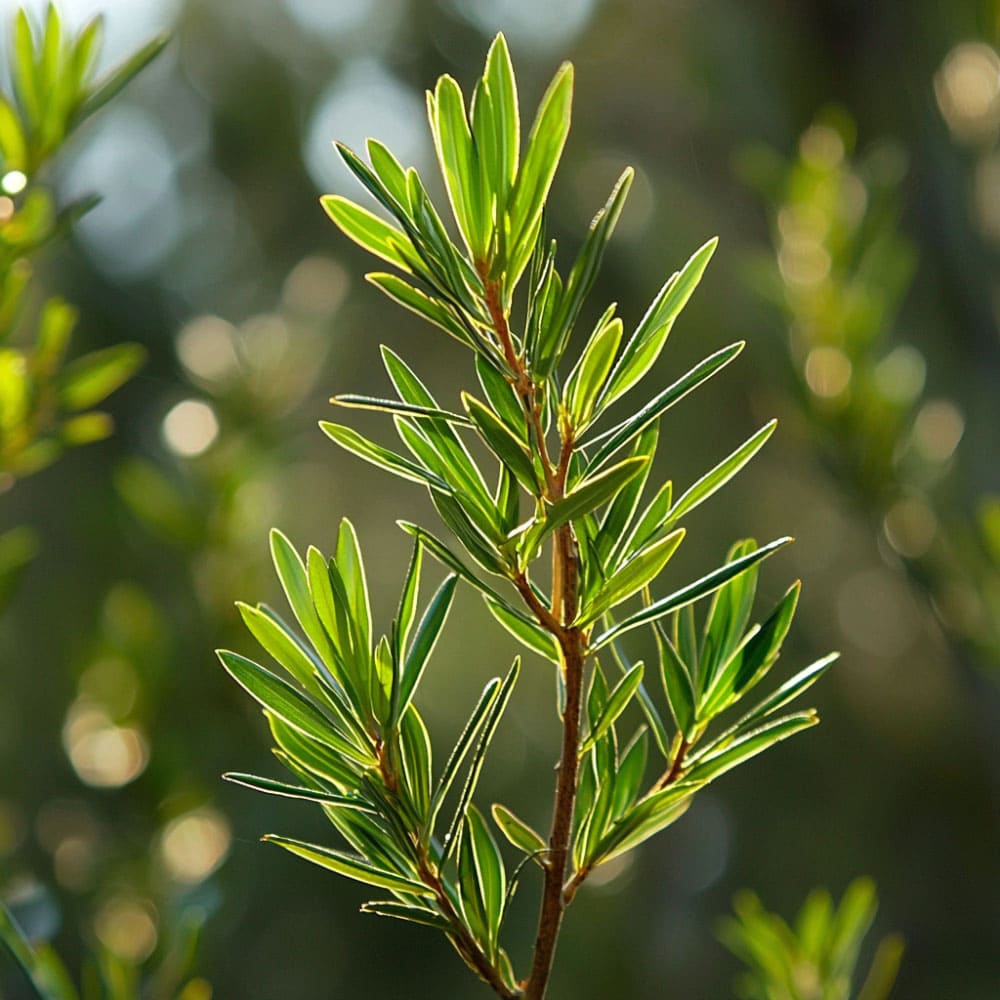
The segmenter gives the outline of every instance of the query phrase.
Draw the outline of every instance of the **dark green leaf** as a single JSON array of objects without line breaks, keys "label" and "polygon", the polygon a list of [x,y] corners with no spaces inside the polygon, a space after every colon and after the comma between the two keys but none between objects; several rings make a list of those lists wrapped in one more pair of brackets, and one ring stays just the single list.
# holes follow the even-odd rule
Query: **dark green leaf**
[{"label": "dark green leaf", "polygon": [[494,699],[488,708],[485,716],[477,745],[470,762],[469,771],[454,816],[449,832],[445,839],[444,855],[441,866],[454,848],[460,833],[466,812],[476,788],[485,760],[485,756],[507,705],[520,671],[520,657],[516,657],[511,669],[498,688]]},{"label": "dark green leaf", "polygon": [[361,911],[366,913],[403,920],[423,925],[439,930],[447,932],[451,929],[451,924],[442,916],[434,910],[419,906],[392,901],[372,901],[362,904]]},{"label": "dark green leaf", "polygon": [[451,604],[458,579],[457,575],[452,574],[446,578],[432,599],[417,629],[412,645],[407,654],[403,667],[398,701],[395,707],[394,719],[401,718],[414,694],[427,662],[441,632]]},{"label": "dark green leaf", "polygon": [[626,483],[641,472],[648,462],[646,457],[635,457],[627,459],[607,470],[585,480],[548,508],[544,520],[537,522],[526,533],[521,548],[521,552],[530,553],[543,541],[546,536],[568,522],[584,517],[612,499]]},{"label": "dark green leaf", "polygon": [[649,585],[662,571],[684,538],[684,529],[679,529],[633,556],[621,566],[580,613],[576,624],[588,624]]}]

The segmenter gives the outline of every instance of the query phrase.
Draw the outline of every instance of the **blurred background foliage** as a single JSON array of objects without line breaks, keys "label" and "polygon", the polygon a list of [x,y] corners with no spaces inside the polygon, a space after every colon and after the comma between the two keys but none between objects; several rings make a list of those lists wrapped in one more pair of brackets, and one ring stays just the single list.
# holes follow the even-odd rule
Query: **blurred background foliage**
[{"label": "blurred background foliage", "polygon": [[[71,357],[132,340],[148,352],[146,367],[106,403],[117,433],[8,488],[0,497],[0,530],[27,525],[39,549],[0,621],[0,891],[33,935],[52,936],[71,967],[94,945],[135,964],[170,946],[185,913],[209,913],[198,967],[222,998],[465,995],[473,989],[443,943],[355,913],[362,892],[256,843],[272,826],[273,804],[218,780],[232,766],[268,772],[264,724],[216,666],[213,647],[246,648],[234,600],[278,597],[267,563],[267,528],[328,548],[343,514],[353,519],[365,549],[375,604],[387,621],[409,550],[392,521],[427,515],[425,498],[333,450],[316,428],[334,391],[385,393],[376,345],[403,349],[446,401],[466,382],[462,356],[360,281],[367,260],[332,229],[316,202],[320,192],[354,191],[329,142],[375,136],[431,176],[422,92],[442,71],[470,81],[495,29],[506,31],[528,105],[564,57],[578,66],[574,126],[553,191],[553,230],[571,251],[624,164],[638,172],[594,301],[617,300],[627,320],[707,236],[721,235],[721,248],[660,362],[664,379],[738,336],[750,343],[727,388],[690,399],[664,427],[660,462],[679,485],[740,441],[747,423],[779,415],[779,432],[722,503],[699,509],[700,528],[718,549],[678,555],[678,574],[717,564],[731,536],[794,534],[800,541],[762,575],[763,597],[776,600],[790,571],[806,582],[790,656],[805,662],[836,646],[845,654],[820,695],[824,726],[707,792],[681,823],[581,895],[566,934],[552,997],[729,996],[736,967],[711,932],[736,890],[748,885],[788,916],[816,883],[840,892],[862,870],[881,887],[877,934],[899,929],[908,943],[896,994],[909,1000],[981,1000],[998,994],[1000,843],[1000,501],[1000,8],[994,0],[898,4],[857,0],[548,0],[66,0],[61,9],[74,27],[100,9],[108,16],[102,66],[112,65],[164,28],[176,38],[149,70],[75,136],[54,177],[60,207],[98,191],[104,200],[37,263],[36,282],[79,309]],[[484,682],[515,648],[467,593],[424,684],[428,726],[447,741]],[[519,795],[525,817],[544,825],[549,782],[531,781],[556,755],[546,671],[526,671],[499,738],[484,795]],[[291,802],[297,833],[308,839],[322,821]],[[5,26],[15,4],[0,0]]]}]

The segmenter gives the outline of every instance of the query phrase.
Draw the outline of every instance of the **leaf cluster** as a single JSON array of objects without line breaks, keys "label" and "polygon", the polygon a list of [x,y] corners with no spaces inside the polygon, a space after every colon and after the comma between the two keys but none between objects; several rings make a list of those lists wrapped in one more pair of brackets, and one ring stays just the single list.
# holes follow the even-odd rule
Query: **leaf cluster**
[{"label": "leaf cluster", "polygon": [[[66,30],[53,4],[49,5],[42,27],[34,27],[22,8],[12,18],[9,64],[12,93],[0,92],[0,491],[53,463],[65,448],[99,441],[112,433],[111,417],[94,408],[135,373],[144,360],[144,350],[137,344],[123,344],[95,351],[66,362],[78,311],[57,296],[45,299],[37,310],[30,308],[33,268],[30,260],[47,244],[66,233],[75,221],[97,202],[91,197],[59,209],[44,173],[70,134],[124,87],[164,46],[165,38],[154,39],[119,66],[97,79],[94,71],[104,26],[101,17],[92,18],[77,34]],[[16,535],[0,537],[0,602],[26,557],[26,548]]]},{"label": "leaf cluster", "polygon": [[50,944],[31,942],[18,925],[14,915],[0,903],[0,950],[5,950],[14,961],[37,1000],[135,1000],[140,996],[153,1000],[211,1000],[213,990],[205,980],[192,974],[192,966],[196,957],[202,922],[200,917],[188,913],[180,922],[174,940],[150,969],[126,960],[102,946],[95,947],[85,958],[78,987],[64,961]]},{"label": "leaf cluster", "polygon": [[895,933],[881,939],[863,982],[856,982],[862,949],[877,912],[877,898],[872,880],[860,877],[849,885],[837,905],[826,890],[814,890],[805,901],[793,926],[764,908],[754,893],[742,893],[734,902],[734,915],[723,919],[718,930],[721,940],[748,968],[737,981],[738,995],[746,1000],[886,1000],[895,981],[903,951],[902,939]]}]

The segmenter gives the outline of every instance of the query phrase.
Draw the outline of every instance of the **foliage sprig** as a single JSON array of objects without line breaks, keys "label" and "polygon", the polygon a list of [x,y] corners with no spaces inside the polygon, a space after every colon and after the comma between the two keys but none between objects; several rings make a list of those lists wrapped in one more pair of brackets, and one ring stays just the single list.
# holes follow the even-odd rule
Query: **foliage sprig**
[{"label": "foliage sprig", "polygon": [[[663,414],[740,354],[741,342],[723,348],[613,422],[610,409],[649,374],[716,248],[711,239],[667,280],[629,336],[613,305],[600,317],[574,361],[569,346],[632,181],[625,169],[567,271],[557,268],[557,244],[546,235],[545,204],[570,125],[573,69],[562,65],[546,91],[522,149],[518,95],[506,42],[498,35],[467,105],[458,83],[445,75],[428,95],[428,118],[462,248],[455,244],[414,168],[405,169],[381,143],[368,141],[368,162],[339,143],[341,157],[385,214],[377,214],[337,194],[321,202],[343,233],[396,270],[367,275],[380,291],[446,332],[472,352],[477,386],[452,407],[440,404],[410,365],[385,347],[381,355],[397,399],[341,395],[333,403],[387,412],[401,441],[395,450],[339,423],[324,421],[321,429],[343,449],[399,477],[423,485],[458,546],[422,526],[400,521],[415,543],[396,616],[386,635],[375,634],[361,551],[352,525],[343,521],[331,557],[311,547],[303,558],[281,532],[271,534],[274,561],[297,627],[265,605],[240,607],[247,626],[286,677],[233,652],[219,653],[226,670],[264,707],[278,758],[296,777],[296,784],[239,773],[227,777],[261,791],[316,802],[345,841],[349,850],[274,836],[266,838],[313,863],[386,891],[362,909],[442,930],[471,969],[501,997],[541,1000],[547,988],[564,911],[594,868],[632,849],[682,816],[697,792],[731,768],[818,721],[814,710],[781,711],[824,673],[834,655],[810,665],[728,723],[717,721],[760,684],[778,658],[799,598],[797,582],[759,624],[751,624],[759,564],[791,540],[737,542],[717,569],[661,597],[650,590],[685,538],[684,518],[737,474],[771,436],[774,422],[762,427],[676,497],[670,481],[646,495]],[[495,827],[522,857],[512,873],[488,822],[473,801],[488,748],[514,690],[522,660],[487,684],[443,769],[433,767],[430,738],[414,699],[460,580],[481,593],[489,611],[532,655],[554,664],[562,732],[549,835],[544,836],[503,803],[491,808]],[[534,863],[544,882],[531,967],[520,977],[499,939],[511,894]],[[622,640],[641,628],[655,643],[654,685]],[[428,553],[449,572],[419,613],[423,560]],[[487,449],[497,465],[488,475],[474,458],[469,440]],[[551,561],[551,586],[541,586],[537,566]]]}]

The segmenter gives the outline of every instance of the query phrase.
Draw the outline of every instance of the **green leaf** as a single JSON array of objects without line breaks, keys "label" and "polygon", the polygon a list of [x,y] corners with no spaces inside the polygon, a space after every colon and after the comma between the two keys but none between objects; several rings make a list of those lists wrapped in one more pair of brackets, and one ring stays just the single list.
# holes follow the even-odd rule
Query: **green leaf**
[{"label": "green leaf", "polygon": [[629,851],[675,822],[681,817],[690,805],[695,791],[701,786],[697,783],[686,781],[673,785],[647,796],[615,823],[595,847],[590,861],[592,865],[607,862]]},{"label": "green leaf", "polygon": [[857,996],[857,1000],[887,1000],[897,977],[905,948],[904,940],[899,934],[887,935],[879,944],[871,966]]},{"label": "green leaf", "polygon": [[819,719],[815,712],[809,711],[791,715],[767,722],[732,741],[725,749],[701,757],[685,776],[685,780],[705,783],[714,779],[779,742],[818,723]]},{"label": "green leaf", "polygon": [[273,713],[264,711],[276,745],[275,756],[287,767],[302,778],[312,777],[319,782],[341,789],[355,789],[358,784],[358,764],[344,757],[324,744],[305,736],[285,723]]},{"label": "green leaf", "polygon": [[373,812],[370,805],[358,798],[341,795],[299,785],[294,785],[260,776],[234,772],[229,772],[222,775],[223,779],[234,784],[240,785],[266,794],[321,803],[330,806],[357,810],[365,812]]},{"label": "green leaf", "polygon": [[312,844],[275,835],[267,835],[263,839],[313,863],[354,880],[405,894],[431,897],[435,892],[423,883],[377,867],[361,858],[320,845]]},{"label": "green leaf", "polygon": [[446,932],[452,929],[450,922],[434,910],[419,906],[392,901],[371,901],[362,904],[361,911],[379,916],[399,919],[426,926]]},{"label": "green leaf", "polygon": [[129,379],[141,366],[146,356],[145,350],[137,344],[122,344],[87,354],[68,365],[59,376],[59,391],[61,404],[68,410],[75,411],[86,409],[102,401]]},{"label": "green leaf", "polygon": [[341,196],[327,195],[321,198],[321,204],[332,220],[345,235],[366,250],[406,272],[412,272],[412,256],[415,252],[408,236],[369,211]]},{"label": "green leaf", "polygon": [[450,75],[443,75],[438,80],[434,93],[427,92],[428,113],[438,158],[452,210],[464,239],[474,260],[483,260],[485,255],[485,218],[482,209],[479,187],[479,168],[460,87]]},{"label": "green leaf", "polygon": [[608,406],[635,385],[649,370],[659,357],[674,322],[698,284],[718,244],[718,238],[713,238],[695,252],[679,273],[675,273],[665,284],[652,303],[630,339],[617,363],[599,405]]},{"label": "green leaf", "polygon": [[654,621],[713,592],[730,580],[792,541],[791,537],[783,537],[764,546],[744,557],[725,564],[700,579],[661,599],[656,601],[615,625],[592,641],[590,648],[595,651],[618,636],[643,624]]},{"label": "green leaf", "polygon": [[23,170],[27,165],[27,143],[19,116],[6,97],[0,94],[0,158],[3,164],[4,171],[17,170]]},{"label": "green leaf", "polygon": [[316,678],[319,671],[317,662],[309,652],[306,646],[276,614],[264,606],[253,607],[242,602],[237,602],[237,607],[246,626],[267,653],[306,689],[315,694],[320,691]]},{"label": "green leaf", "polygon": [[342,518],[337,537],[336,566],[343,583],[349,609],[349,617],[356,637],[355,650],[358,656],[367,657],[372,644],[372,618],[366,577],[359,543],[353,525],[347,518]]},{"label": "green leaf", "polygon": [[598,469],[616,452],[671,407],[722,369],[741,352],[746,343],[741,341],[722,349],[702,361],[678,380],[656,395],[637,412],[609,430],[597,436],[587,443],[588,447],[599,446],[597,451],[587,464],[587,473],[592,473]]},{"label": "green leaf", "polygon": [[553,636],[538,625],[512,609],[509,604],[497,600],[489,594],[483,594],[485,603],[492,614],[503,627],[527,647],[551,662],[558,665],[561,661],[559,647]]},{"label": "green leaf", "polygon": [[609,469],[583,481],[547,509],[544,520],[535,523],[524,535],[522,551],[530,553],[541,543],[548,534],[569,522],[584,517],[612,499],[626,483],[641,472],[648,462],[646,457],[634,457],[625,460]]},{"label": "green leaf", "polygon": [[787,705],[815,683],[839,657],[839,653],[833,652],[809,665],[787,681],[743,716],[736,724],[737,728],[753,724],[758,720],[765,718]]},{"label": "green leaf", "polygon": [[[473,501],[476,511],[475,520],[490,537],[499,533],[499,517],[481,472],[461,439],[448,421],[432,419],[419,422],[419,426],[408,420],[396,420],[397,429],[408,447],[430,467],[435,465],[438,476],[452,485],[457,492],[464,492]],[[410,367],[394,352],[383,345],[381,351],[385,367],[401,399],[415,405],[437,409],[436,400]],[[428,448],[437,458],[437,462],[428,452]]]},{"label": "green leaf", "polygon": [[512,472],[524,488],[533,496],[539,496],[541,489],[535,473],[534,466],[524,445],[509,430],[493,411],[467,393],[462,393],[462,400],[468,414],[483,440],[500,462]]},{"label": "green leaf", "polygon": [[653,626],[658,648],[661,678],[666,698],[677,728],[681,733],[689,734],[695,718],[695,696],[690,670],[680,656],[658,621]]},{"label": "green leaf", "polygon": [[435,408],[420,406],[396,400],[390,400],[354,394],[340,394],[331,398],[329,402],[344,407],[380,411],[407,417],[442,419],[454,424],[471,427],[471,422],[466,416]]},{"label": "green leaf", "polygon": [[489,92],[492,112],[495,153],[498,169],[495,176],[495,191],[498,202],[498,217],[502,218],[508,195],[516,180],[520,145],[520,129],[518,99],[514,74],[509,51],[503,35],[497,34],[488,52],[483,80]]},{"label": "green leaf", "polygon": [[649,585],[662,571],[684,538],[684,529],[678,529],[647,548],[634,555],[615,572],[593,599],[581,611],[575,624],[589,624],[613,608]]},{"label": "green leaf", "polygon": [[582,743],[580,749],[581,755],[587,751],[604,735],[626,708],[640,686],[643,675],[643,664],[639,662],[621,678],[609,695],[605,704],[586,739]]},{"label": "green leaf", "polygon": [[366,144],[373,172],[383,184],[385,189],[400,206],[405,208],[408,203],[406,180],[406,171],[396,158],[386,146],[374,138],[368,138]]},{"label": "green leaf", "polygon": [[762,680],[777,659],[795,612],[801,585],[797,580],[789,589],[772,613],[760,628],[751,635],[739,651],[719,674],[714,683],[706,692],[703,702],[703,713],[706,717],[715,714],[732,701],[740,697]]},{"label": "green leaf", "polygon": [[365,275],[366,280],[396,302],[440,328],[466,346],[478,351],[480,347],[451,305],[428,295],[396,275],[383,272],[372,272]]},{"label": "green leaf", "polygon": [[504,864],[495,840],[480,812],[470,803],[466,816],[468,834],[467,843],[471,848],[477,886],[487,923],[488,939],[491,949],[495,949],[504,912],[507,885]]},{"label": "green leaf", "polygon": [[397,662],[403,662],[411,628],[416,615],[423,555],[423,547],[418,538],[414,543],[414,547],[401,594],[399,606],[393,632],[396,658]]},{"label": "green leaf", "polygon": [[524,411],[509,380],[498,368],[493,360],[483,355],[476,355],[475,366],[478,379],[489,404],[508,430],[519,440],[527,444],[527,428]]},{"label": "green leaf", "polygon": [[289,684],[249,659],[225,650],[218,650],[217,654],[227,671],[258,703],[299,732],[328,746],[352,760],[365,765],[374,763],[373,757],[344,738],[331,721]]},{"label": "green leaf", "polygon": [[62,422],[58,428],[59,438],[65,444],[72,446],[79,446],[97,442],[106,439],[113,433],[114,425],[112,418],[106,413],[98,411],[92,411],[87,413],[78,415]]},{"label": "green leaf", "polygon": [[20,8],[15,16],[11,74],[18,100],[25,118],[25,122],[32,131],[37,130],[41,123],[43,109],[40,82],[38,78],[35,47],[32,29],[27,13],[24,8]]},{"label": "green leaf", "polygon": [[439,561],[484,594],[488,594],[499,602],[505,603],[501,595],[493,588],[479,579],[458,557],[432,534],[424,528],[407,521],[400,520],[396,523],[410,535],[418,539],[425,548]]},{"label": "green leaf", "polygon": [[763,427],[725,459],[697,481],[681,496],[670,510],[668,516],[669,523],[675,522],[708,498],[735,476],[760,450],[772,434],[777,424],[777,420],[772,420]]},{"label": "green leaf", "polygon": [[113,98],[163,50],[169,41],[169,36],[164,34],[154,37],[128,58],[114,68],[91,89],[72,118],[71,127],[75,127],[93,114]]},{"label": "green leaf", "polygon": [[395,707],[394,719],[400,719],[412,699],[427,662],[442,630],[453,598],[458,579],[457,575],[453,574],[445,579],[430,602],[418,627],[412,644],[406,656],[402,671],[398,701]]},{"label": "green leaf", "polygon": [[504,806],[500,804],[493,804],[492,809],[492,817],[500,830],[511,844],[528,855],[540,855],[547,851],[546,841],[535,830]]},{"label": "green leaf", "polygon": [[634,176],[634,171],[630,166],[622,174],[616,183],[605,206],[594,218],[582,247],[566,281],[565,291],[559,303],[559,307],[540,344],[535,370],[541,378],[548,377],[561,359],[586,297],[594,283],[607,245],[617,223]]},{"label": "green leaf", "polygon": [[319,426],[330,438],[342,447],[374,465],[410,481],[424,484],[434,489],[450,492],[451,488],[446,482],[434,473],[371,441],[349,427],[320,420]]},{"label": "green leaf", "polygon": [[[334,658],[332,654],[331,639],[336,630],[329,634],[320,619],[311,589],[305,565],[289,539],[279,529],[272,529],[270,536],[270,546],[273,563],[289,604],[307,637],[325,662],[331,662]],[[281,661],[285,669],[290,669],[293,663]]]},{"label": "green leaf", "polygon": [[529,260],[545,201],[567,137],[570,125],[573,81],[573,67],[565,62],[557,72],[541,101],[529,136],[527,148],[511,196],[508,221],[508,288],[512,288]]},{"label": "green leaf", "polygon": [[612,815],[616,821],[633,805],[642,783],[646,768],[648,749],[648,731],[644,727],[633,740],[621,759],[621,763],[615,776]]},{"label": "green leaf", "polygon": [[498,696],[501,686],[500,678],[493,678],[486,685],[452,751],[439,779],[431,804],[428,828],[433,830],[433,823],[447,795],[468,752],[485,722]]},{"label": "green leaf", "polygon": [[507,705],[520,672],[520,657],[516,657],[508,673],[497,689],[495,697],[486,712],[477,745],[471,759],[466,781],[458,802],[450,829],[445,839],[444,853],[441,863],[441,868],[455,846],[461,831],[467,809],[474,793],[485,761],[485,756]]},{"label": "green leaf", "polygon": [[429,735],[423,720],[413,705],[409,705],[401,720],[400,732],[405,786],[409,792],[418,817],[423,823],[429,815],[432,775],[432,750]]},{"label": "green leaf", "polygon": [[597,324],[580,358],[568,378],[562,395],[573,426],[579,434],[589,426],[597,399],[611,368],[622,337],[623,327],[620,318],[612,318],[606,313]]}]

